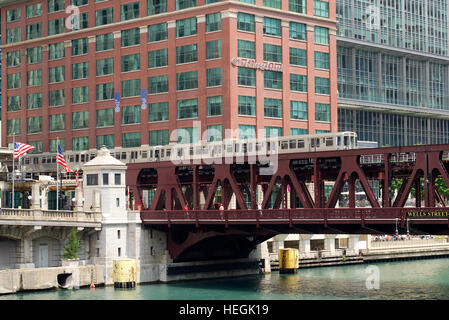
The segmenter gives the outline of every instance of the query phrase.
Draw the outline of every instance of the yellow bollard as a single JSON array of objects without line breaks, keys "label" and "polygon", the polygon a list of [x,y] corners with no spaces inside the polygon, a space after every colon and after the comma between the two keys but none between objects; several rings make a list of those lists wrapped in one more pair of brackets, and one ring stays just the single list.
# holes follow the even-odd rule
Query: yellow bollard
[{"label": "yellow bollard", "polygon": [[136,283],[136,272],[137,268],[135,259],[124,259],[120,260],[113,260],[113,280],[115,288],[134,288]]},{"label": "yellow bollard", "polygon": [[296,273],[299,267],[298,253],[298,249],[280,249],[279,252],[279,267],[280,273]]}]

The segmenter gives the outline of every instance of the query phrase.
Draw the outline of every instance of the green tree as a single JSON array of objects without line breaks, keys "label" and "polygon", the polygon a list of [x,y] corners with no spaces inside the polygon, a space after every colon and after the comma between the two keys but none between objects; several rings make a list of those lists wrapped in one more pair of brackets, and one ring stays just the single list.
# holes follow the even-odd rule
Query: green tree
[{"label": "green tree", "polygon": [[66,259],[79,259],[79,257],[77,253],[79,249],[80,245],[80,241],[77,239],[76,232],[76,228],[72,228],[71,232],[70,232],[68,240],[63,252],[63,258]]}]

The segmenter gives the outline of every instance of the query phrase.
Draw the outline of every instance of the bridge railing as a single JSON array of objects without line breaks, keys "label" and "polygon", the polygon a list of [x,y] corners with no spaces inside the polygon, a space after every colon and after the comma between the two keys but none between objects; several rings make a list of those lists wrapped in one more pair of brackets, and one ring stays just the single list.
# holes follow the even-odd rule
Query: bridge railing
[{"label": "bridge railing", "polygon": [[0,211],[0,220],[10,220],[12,224],[19,221],[42,221],[75,222],[101,223],[101,212],[70,211],[62,210],[52,210],[30,209],[23,209],[1,208]]}]

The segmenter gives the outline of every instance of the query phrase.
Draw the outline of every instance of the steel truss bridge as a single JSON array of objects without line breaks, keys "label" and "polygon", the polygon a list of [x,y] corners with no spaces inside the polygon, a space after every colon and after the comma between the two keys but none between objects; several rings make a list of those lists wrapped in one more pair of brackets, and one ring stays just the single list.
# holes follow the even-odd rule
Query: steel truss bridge
[{"label": "steel truss bridge", "polygon": [[[318,152],[278,154],[274,172],[270,175],[262,174],[269,164],[247,157],[219,159],[212,165],[210,159],[194,160],[176,165],[170,161],[139,163],[128,164],[127,182],[135,202],[140,206],[142,223],[150,227],[167,231],[169,252],[175,261],[184,261],[203,258],[244,257],[259,243],[280,233],[381,234],[405,233],[416,234],[449,234],[449,209],[438,189],[438,184],[449,186],[449,162],[446,158],[449,145],[421,145],[417,146],[359,149]],[[362,188],[367,200],[362,208],[356,200],[356,183]],[[146,208],[142,203],[143,190],[153,190],[154,196]],[[335,208],[343,194],[347,197],[347,208]],[[262,190],[261,208],[257,209],[256,190]],[[225,209],[221,211],[214,207],[218,196]],[[416,197],[414,202],[407,201],[412,190]],[[235,209],[230,209],[231,197],[235,196]],[[379,185],[379,193],[374,192],[372,185]],[[394,185],[401,184],[396,193],[392,192]],[[325,194],[325,185],[331,187],[330,193]]]}]

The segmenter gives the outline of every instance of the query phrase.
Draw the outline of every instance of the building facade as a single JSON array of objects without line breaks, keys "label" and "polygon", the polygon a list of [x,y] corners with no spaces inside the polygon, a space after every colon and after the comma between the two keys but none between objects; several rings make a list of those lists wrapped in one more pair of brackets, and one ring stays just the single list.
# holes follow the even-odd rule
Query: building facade
[{"label": "building facade", "polygon": [[37,147],[24,159],[29,171],[54,172],[57,144],[62,146],[70,167],[75,168],[92,158],[98,148],[105,144],[121,161],[128,162],[141,156],[141,147],[164,144],[187,137],[188,141],[298,134],[337,131],[337,60],[335,2],[314,0],[181,1],[148,0],[132,1],[65,0],[13,1],[3,0],[2,7],[3,52],[2,115],[2,144],[7,145],[15,139]]},{"label": "building facade", "polygon": [[422,144],[449,143],[449,42],[448,38],[449,28],[448,22],[449,4],[448,0],[338,0],[336,5],[338,25],[337,37],[338,53],[338,131],[356,131],[360,140],[377,141],[380,146],[392,146]]}]

